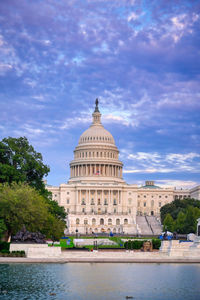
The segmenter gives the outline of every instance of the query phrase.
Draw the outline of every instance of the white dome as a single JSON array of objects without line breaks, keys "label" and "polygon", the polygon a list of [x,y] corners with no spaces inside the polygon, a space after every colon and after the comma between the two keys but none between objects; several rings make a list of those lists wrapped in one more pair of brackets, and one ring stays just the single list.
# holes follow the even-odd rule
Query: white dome
[{"label": "white dome", "polygon": [[80,137],[79,141],[79,145],[95,143],[108,144],[116,145],[113,137],[110,132],[109,132],[103,127],[104,126],[100,124],[98,125],[91,125]]}]

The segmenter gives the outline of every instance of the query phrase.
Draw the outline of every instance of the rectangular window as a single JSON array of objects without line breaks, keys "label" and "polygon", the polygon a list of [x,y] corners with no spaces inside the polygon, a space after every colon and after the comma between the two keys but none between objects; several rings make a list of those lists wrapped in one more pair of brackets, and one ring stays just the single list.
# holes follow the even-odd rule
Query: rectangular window
[{"label": "rectangular window", "polygon": [[146,202],[144,202],[144,207],[146,207]]}]

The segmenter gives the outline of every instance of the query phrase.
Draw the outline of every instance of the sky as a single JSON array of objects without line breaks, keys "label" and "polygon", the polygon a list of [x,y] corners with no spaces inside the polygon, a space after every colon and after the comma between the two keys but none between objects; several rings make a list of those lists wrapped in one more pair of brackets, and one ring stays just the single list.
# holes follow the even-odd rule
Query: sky
[{"label": "sky", "polygon": [[123,178],[130,184],[144,184],[144,180],[155,180],[156,184],[161,186],[192,187],[200,183],[200,4],[199,0],[82,0],[8,0],[0,2],[0,138],[26,136],[35,149],[42,154],[44,162],[49,165],[51,170],[47,178],[49,184],[56,185],[67,182],[70,174],[69,164],[73,157],[73,150],[77,146],[80,135],[88,128],[91,123],[95,99],[99,97],[99,108],[102,114],[102,122],[105,128],[111,132],[120,151],[120,159],[124,164]]}]

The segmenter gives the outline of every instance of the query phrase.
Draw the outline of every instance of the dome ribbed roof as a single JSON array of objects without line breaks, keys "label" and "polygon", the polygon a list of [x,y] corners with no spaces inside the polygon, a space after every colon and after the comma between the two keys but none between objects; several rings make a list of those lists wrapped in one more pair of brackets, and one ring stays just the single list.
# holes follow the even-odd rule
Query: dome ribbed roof
[{"label": "dome ribbed roof", "polygon": [[81,136],[79,140],[79,145],[91,143],[97,143],[110,144],[114,144],[115,146],[115,142],[113,137],[110,132],[107,131],[103,126],[99,124],[100,125],[91,125]]}]

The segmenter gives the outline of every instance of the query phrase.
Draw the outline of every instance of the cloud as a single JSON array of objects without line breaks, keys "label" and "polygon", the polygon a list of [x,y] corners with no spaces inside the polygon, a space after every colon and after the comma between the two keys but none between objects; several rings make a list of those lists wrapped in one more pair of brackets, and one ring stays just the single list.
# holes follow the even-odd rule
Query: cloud
[{"label": "cloud", "polygon": [[157,180],[158,185],[162,187],[174,187],[178,189],[184,188],[187,189],[193,188],[194,186],[198,185],[198,182],[189,180],[173,180],[169,178],[170,179]]},{"label": "cloud", "polygon": [[[53,147],[57,147],[57,154],[64,147],[73,153],[73,148],[81,133],[90,124],[95,98],[99,97],[103,124],[113,135],[119,148],[128,149],[127,153],[122,152],[120,156],[126,165],[125,170],[138,173],[128,174],[140,176],[140,170],[152,174],[176,170],[191,175],[195,168],[199,171],[199,157],[185,157],[176,155],[199,154],[200,141],[199,113],[200,105],[200,91],[199,28],[200,22],[199,1],[195,0],[188,4],[188,0],[184,0],[173,3],[164,0],[154,1],[127,0],[123,1],[97,1],[85,0],[62,1],[48,0],[42,2],[38,0],[29,3],[25,0],[1,1],[0,52],[0,93],[1,115],[0,126],[4,127],[0,134],[3,138],[6,135],[27,134],[31,140],[40,144],[47,140]],[[47,155],[50,148],[44,145],[43,149]],[[68,145],[61,146],[64,140],[69,140]]]},{"label": "cloud", "polygon": [[[165,154],[165,155],[157,153],[150,153],[138,152],[134,154],[129,154],[127,157],[127,163],[130,167],[125,167],[124,172],[125,174],[132,173],[182,173],[180,172],[189,173],[196,173],[200,172],[200,154],[196,153],[189,153],[185,154],[175,153]],[[131,164],[134,164],[134,166],[130,166],[130,161],[132,161]]]}]

